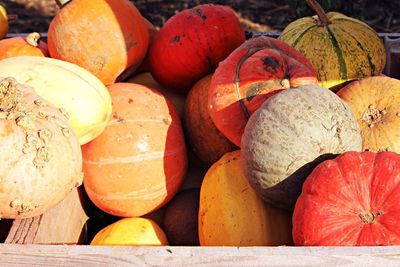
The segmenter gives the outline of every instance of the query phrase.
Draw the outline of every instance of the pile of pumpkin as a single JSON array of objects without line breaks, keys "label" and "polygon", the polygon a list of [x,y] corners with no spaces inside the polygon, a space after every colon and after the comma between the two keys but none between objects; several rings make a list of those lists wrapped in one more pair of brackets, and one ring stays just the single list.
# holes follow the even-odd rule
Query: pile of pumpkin
[{"label": "pile of pumpkin", "polygon": [[[400,137],[400,103],[396,102],[400,89],[400,81],[382,75],[386,57],[385,48],[377,33],[365,23],[335,12],[325,13],[315,0],[306,0],[317,15],[296,20],[286,27],[278,39],[263,36],[247,39],[234,12],[226,6],[206,4],[182,11],[171,17],[159,31],[127,0],[58,0],[61,8],[49,27],[47,45],[35,34],[0,40],[0,122],[2,151],[0,169],[0,214],[2,218],[25,218],[39,215],[57,204],[74,188],[82,184],[90,199],[100,210],[119,219],[98,232],[91,243],[97,245],[203,245],[214,246],[313,245],[399,245],[400,241],[398,192],[400,179]],[[7,20],[0,20],[0,34],[4,35],[2,30]]]}]

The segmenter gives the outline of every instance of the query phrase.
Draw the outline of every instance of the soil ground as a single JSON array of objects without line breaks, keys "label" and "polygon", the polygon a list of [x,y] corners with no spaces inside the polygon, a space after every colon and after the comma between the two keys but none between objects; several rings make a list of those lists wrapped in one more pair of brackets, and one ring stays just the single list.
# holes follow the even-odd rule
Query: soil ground
[{"label": "soil ground", "polygon": [[[132,1],[144,16],[157,26],[160,27],[172,16],[176,13],[182,10],[199,4],[212,3],[227,5],[233,8],[242,17],[242,23],[247,31],[263,32],[267,31],[282,30],[289,22],[310,12],[303,4],[297,4],[303,0],[270,0],[264,1],[246,0],[206,1],[196,0],[192,1],[188,0],[136,0]],[[320,0],[319,2],[323,3],[347,15],[363,20],[379,32],[400,32],[400,1],[396,0],[385,0],[381,1],[369,0],[355,0],[351,1],[341,0],[329,1],[331,0]],[[0,4],[4,5],[10,14],[15,14],[19,17],[10,23],[10,33],[33,32],[31,31],[46,32],[49,24],[53,17],[59,10],[54,0],[0,0]]]}]

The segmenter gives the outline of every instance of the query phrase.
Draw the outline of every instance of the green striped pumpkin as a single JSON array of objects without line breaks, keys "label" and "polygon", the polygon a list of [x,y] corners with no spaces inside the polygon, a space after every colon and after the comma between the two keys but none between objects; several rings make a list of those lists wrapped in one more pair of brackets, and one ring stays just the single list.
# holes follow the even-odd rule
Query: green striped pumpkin
[{"label": "green striped pumpkin", "polygon": [[363,22],[336,12],[325,13],[316,1],[312,0],[306,0],[310,7],[319,15],[311,17],[305,17],[294,21],[287,26],[282,33],[279,38],[304,54],[314,66],[322,86],[333,89],[339,85],[347,81],[381,74],[386,62],[386,55],[385,48],[382,41],[376,32],[369,26]]}]

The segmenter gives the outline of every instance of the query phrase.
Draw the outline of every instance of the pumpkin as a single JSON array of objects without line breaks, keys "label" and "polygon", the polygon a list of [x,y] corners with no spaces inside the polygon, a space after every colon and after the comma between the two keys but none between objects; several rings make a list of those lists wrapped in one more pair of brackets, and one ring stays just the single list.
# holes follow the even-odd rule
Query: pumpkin
[{"label": "pumpkin", "polygon": [[400,106],[399,102],[400,92],[400,81],[393,78],[382,76],[364,78],[358,81],[354,81],[344,87],[337,93],[351,108],[357,120],[361,130],[361,134],[363,142],[363,150],[378,152],[383,151],[392,151],[400,153],[400,135],[397,133],[400,126]]},{"label": "pumpkin", "polygon": [[399,179],[400,155],[393,152],[383,152],[379,153],[369,152],[346,152],[335,159],[322,162],[307,178],[303,186],[303,190],[296,204],[293,217],[293,238],[296,245],[315,246],[387,246],[400,244],[400,234],[398,225],[399,217],[399,200],[400,192]]},{"label": "pumpkin", "polygon": [[8,18],[6,10],[1,4],[0,6],[0,39],[4,38],[6,35],[8,31],[9,26],[8,23]]},{"label": "pumpkin", "polygon": [[237,147],[228,140],[215,126],[208,112],[208,92],[212,75],[210,74],[198,81],[190,91],[186,98],[184,115],[183,119],[188,141],[197,157],[205,164],[210,165],[217,161],[222,156],[226,153],[237,149]]},{"label": "pumpkin", "polygon": [[143,246],[164,246],[168,245],[168,241],[166,236],[163,230],[153,221],[149,219],[141,218],[126,218],[118,220],[117,222],[111,224],[99,231],[91,241],[90,245],[107,245],[111,246],[120,245]]},{"label": "pumpkin", "polygon": [[163,222],[163,228],[168,238],[170,245],[179,246],[199,246],[198,227],[198,216],[199,206],[200,188],[194,188],[181,191],[170,201],[166,207]]},{"label": "pumpkin", "polygon": [[43,41],[39,41],[40,39],[40,33],[34,32],[29,34],[25,37],[16,37],[0,40],[0,60],[11,57],[20,56],[37,56],[44,57],[48,56],[47,44]]},{"label": "pumpkin", "polygon": [[67,119],[61,111],[42,98],[30,87],[19,83],[14,78],[0,78],[0,128],[1,148],[0,183],[0,218],[8,218],[17,219],[33,217],[42,214],[65,198],[72,189],[82,183],[82,159],[81,150],[77,139]]},{"label": "pumpkin", "polygon": [[132,77],[126,82],[130,83],[134,83],[139,84],[155,89],[167,97],[174,105],[181,119],[183,117],[185,102],[185,96],[170,91],[166,89],[156,81],[153,77],[150,72],[145,72]]},{"label": "pumpkin", "polygon": [[235,145],[240,146],[242,134],[249,117],[256,111],[267,98],[280,90],[307,84],[317,84],[318,81],[314,70],[308,60],[297,51],[283,42],[266,36],[261,36],[247,41],[233,52],[222,62],[219,65],[212,77],[208,95],[209,113],[216,127]]},{"label": "pumpkin", "polygon": [[310,17],[306,17],[296,20],[288,25],[280,35],[279,39],[291,45],[305,55],[310,61],[316,70],[322,86],[329,88],[334,88],[347,81],[381,74],[386,62],[386,54],[384,44],[376,32],[369,26],[363,22],[336,12],[330,12],[326,14],[315,0],[307,0],[307,2],[316,12],[318,16]]},{"label": "pumpkin", "polygon": [[132,2],[128,0],[93,0],[89,1],[83,0],[62,0],[63,5],[61,10],[53,19],[50,24],[48,32],[48,46],[51,57],[76,64],[86,69],[91,72],[101,80],[106,85],[112,84],[121,73],[126,69],[130,67],[135,68],[139,67],[147,51],[149,39],[149,34],[144,21],[141,15]]},{"label": "pumpkin", "polygon": [[8,58],[0,61],[0,75],[15,77],[18,82],[27,84],[34,88],[38,94],[59,108],[63,109],[68,115],[69,119],[74,131],[78,137],[80,144],[84,144],[96,138],[105,128],[111,116],[111,98],[107,88],[102,83],[98,78],[86,70],[74,64],[59,60],[45,57],[23,56]]},{"label": "pumpkin", "polygon": [[255,190],[268,202],[279,207],[292,210],[297,199],[301,192],[301,186],[307,176],[318,163],[326,159],[348,151],[360,151],[362,146],[361,135],[357,121],[348,105],[332,92],[323,87],[312,85],[305,85],[292,90],[285,90],[271,97],[253,114],[246,126],[242,140],[241,154],[243,158],[244,173]]},{"label": "pumpkin", "polygon": [[211,166],[203,180],[200,192],[199,219],[199,238],[201,246],[265,246],[288,245],[292,244],[291,235],[291,214],[283,210],[277,209],[263,202],[262,200],[251,187],[243,172],[241,164],[240,150],[227,153],[219,160]]},{"label": "pumpkin", "polygon": [[186,94],[195,83],[204,76],[214,71],[220,61],[224,59],[237,47],[245,41],[245,34],[238,19],[232,9],[221,5],[203,4],[182,11],[176,14],[169,19],[160,30],[151,47],[149,55],[150,70],[154,78],[161,84],[169,89],[179,93]]},{"label": "pumpkin", "polygon": [[153,89],[138,84],[122,83],[117,83],[109,86],[113,107],[112,118],[100,136],[82,147],[84,163],[84,184],[87,194],[94,204],[102,210],[113,215],[123,217],[133,217],[145,215],[165,205],[178,191],[183,181],[187,167],[187,160],[186,149],[181,122],[173,105],[160,93]]}]

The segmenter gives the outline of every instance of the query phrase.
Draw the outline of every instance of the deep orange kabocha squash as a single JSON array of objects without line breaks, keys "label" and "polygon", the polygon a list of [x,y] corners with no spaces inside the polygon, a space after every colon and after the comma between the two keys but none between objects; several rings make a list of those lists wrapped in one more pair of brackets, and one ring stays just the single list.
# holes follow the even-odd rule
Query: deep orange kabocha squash
[{"label": "deep orange kabocha squash", "polygon": [[172,103],[157,91],[141,85],[128,83],[117,83],[109,86],[109,88],[113,104],[113,113],[111,121],[100,136],[82,147],[84,162],[84,185],[89,197],[100,209],[113,215],[124,217],[132,217],[144,215],[166,204],[175,194],[181,186],[187,167],[187,157],[183,133],[179,117]]},{"label": "deep orange kabocha squash", "polygon": [[212,119],[218,129],[231,141],[238,146],[240,146],[241,138],[246,124],[251,114],[257,110],[268,97],[282,89],[286,89],[309,84],[318,84],[316,73],[311,64],[305,57],[296,50],[283,42],[269,37],[262,36],[248,40],[228,56],[224,61],[220,63],[213,76],[210,86],[208,97],[209,111]]},{"label": "deep orange kabocha squash", "polygon": [[237,147],[228,140],[215,126],[208,112],[208,92],[212,76],[210,74],[203,78],[195,84],[186,97],[184,117],[184,126],[187,138],[196,156],[204,163],[210,165],[217,161],[226,153],[237,149]]},{"label": "deep orange kabocha squash", "polygon": [[40,33],[34,32],[29,34],[25,37],[16,37],[5,39],[0,40],[0,60],[6,58],[18,56],[35,56],[48,57],[48,51],[47,44],[40,40]]},{"label": "deep orange kabocha squash", "polygon": [[112,84],[116,79],[125,69],[139,67],[147,51],[149,39],[149,34],[147,27],[143,18],[132,2],[128,0],[58,0],[57,2],[63,5],[61,10],[51,22],[48,32],[48,45],[50,54],[52,58],[61,59],[78,65],[85,68],[94,74],[106,85]]},{"label": "deep orange kabocha squash", "polygon": [[152,74],[157,81],[171,90],[181,93],[187,93],[194,84],[202,77],[214,71],[220,61],[224,59],[236,48],[245,41],[245,35],[238,19],[233,11],[228,7],[219,5],[206,4],[199,5],[191,9],[187,9],[173,16],[164,24],[150,49],[150,69]]},{"label": "deep orange kabocha squash", "polygon": [[369,152],[347,152],[332,160],[324,161],[308,176],[303,186],[302,192],[296,203],[293,218],[293,237],[296,245],[319,246],[361,246],[384,245],[400,245],[400,230],[399,225],[400,215],[399,211],[400,195],[400,178],[399,174],[400,166],[400,155],[393,152],[383,152],[379,153]]}]

